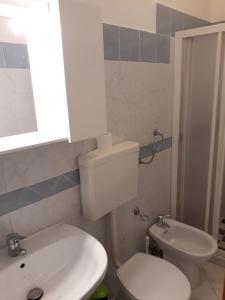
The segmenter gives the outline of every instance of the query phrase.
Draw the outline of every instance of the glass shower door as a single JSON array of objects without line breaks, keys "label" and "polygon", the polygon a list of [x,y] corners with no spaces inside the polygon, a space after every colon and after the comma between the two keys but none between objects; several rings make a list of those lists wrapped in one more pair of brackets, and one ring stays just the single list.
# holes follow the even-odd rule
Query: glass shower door
[{"label": "glass shower door", "polygon": [[[225,121],[223,130],[222,125],[222,113],[225,99],[222,95],[223,86],[225,86],[223,71],[223,53],[225,53],[223,34],[225,27],[223,24],[216,26],[212,26],[180,32],[176,38],[175,86],[174,107],[174,133],[173,156],[172,187],[172,213],[181,221],[203,230],[209,231],[213,231],[213,222],[216,212],[214,204],[221,197],[218,191],[222,190],[221,177],[220,173],[225,169],[223,165],[220,172],[219,160],[222,156],[221,151],[225,153],[225,140],[224,143],[224,151],[222,148],[223,144],[222,132],[225,137]],[[225,106],[224,108],[224,120],[225,118]]]}]

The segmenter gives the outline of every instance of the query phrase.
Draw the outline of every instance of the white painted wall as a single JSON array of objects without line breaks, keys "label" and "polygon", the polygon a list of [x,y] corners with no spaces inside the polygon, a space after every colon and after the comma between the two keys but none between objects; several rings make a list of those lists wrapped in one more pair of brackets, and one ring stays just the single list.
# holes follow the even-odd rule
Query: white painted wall
[{"label": "white painted wall", "polygon": [[154,31],[155,25],[155,9],[154,0],[107,0],[109,1],[103,0],[79,0],[79,1],[97,5],[101,7],[102,9],[103,22],[121,26],[133,28],[138,29],[142,29],[148,31]]},{"label": "white painted wall", "polygon": [[210,9],[211,15],[210,17],[212,22],[225,21],[225,1],[223,0],[211,0],[211,5]]},{"label": "white painted wall", "polygon": [[[155,32],[155,19],[156,3],[158,2],[179,10],[192,15],[206,20],[210,19],[210,0],[132,0],[134,1],[128,0],[78,0],[78,1],[100,6],[102,8],[103,22],[121,26],[144,30],[152,32]],[[222,0],[215,0],[218,1],[224,1]]]},{"label": "white painted wall", "polygon": [[[205,20],[210,21],[211,13],[210,11],[211,7],[211,1],[215,1],[213,0],[158,0],[157,2],[171,7],[181,11],[183,12]],[[225,1],[223,0],[219,0],[220,2]]]}]

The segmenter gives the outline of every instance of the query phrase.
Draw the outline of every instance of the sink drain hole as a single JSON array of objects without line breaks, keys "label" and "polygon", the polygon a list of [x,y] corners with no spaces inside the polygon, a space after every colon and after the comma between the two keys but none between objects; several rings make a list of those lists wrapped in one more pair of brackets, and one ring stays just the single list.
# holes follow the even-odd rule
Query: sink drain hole
[{"label": "sink drain hole", "polygon": [[44,293],[45,292],[41,289],[39,288],[35,288],[33,289],[29,292],[27,296],[27,300],[39,300],[43,297]]}]

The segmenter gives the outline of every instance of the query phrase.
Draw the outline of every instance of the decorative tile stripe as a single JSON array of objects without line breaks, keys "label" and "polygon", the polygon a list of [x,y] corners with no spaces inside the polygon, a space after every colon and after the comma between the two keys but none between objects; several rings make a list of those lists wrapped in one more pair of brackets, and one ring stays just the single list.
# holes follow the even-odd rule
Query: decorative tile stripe
[{"label": "decorative tile stripe", "polygon": [[[39,201],[76,186],[80,184],[79,170],[75,170],[66,173],[62,175],[54,177],[39,183],[32,185],[28,187],[24,187],[11,192],[0,195],[0,216],[14,211],[18,209],[32,204]],[[162,142],[158,142],[148,145],[157,153],[165,150],[172,147],[172,137],[168,137]],[[151,155],[151,150],[145,147],[141,147],[140,152],[141,159]]]},{"label": "decorative tile stripe", "polygon": [[141,147],[140,152],[140,156],[142,159],[152,155],[152,150],[154,153],[158,153],[163,151],[172,147],[172,137],[167,137],[169,138],[165,138],[163,141],[159,141],[145,146]]},{"label": "decorative tile stripe", "polygon": [[156,11],[156,32],[170,36],[175,36],[175,32],[181,30],[190,29],[198,27],[207,26],[212,24],[202,19],[197,18],[166,6],[159,4],[157,4]]},{"label": "decorative tile stripe", "polygon": [[0,195],[0,216],[11,212],[44,199],[51,196],[80,184],[79,170],[73,170],[75,171],[68,172],[62,175],[55,177],[49,179],[39,183],[10,192]]},{"label": "decorative tile stripe", "polygon": [[30,69],[29,62],[27,45],[23,44],[7,43],[0,43],[0,68],[26,69]]},{"label": "decorative tile stripe", "polygon": [[161,63],[170,63],[170,37],[164,35],[151,33],[117,26],[108,24],[103,24],[104,50],[104,54],[105,60],[128,61],[142,62]]}]

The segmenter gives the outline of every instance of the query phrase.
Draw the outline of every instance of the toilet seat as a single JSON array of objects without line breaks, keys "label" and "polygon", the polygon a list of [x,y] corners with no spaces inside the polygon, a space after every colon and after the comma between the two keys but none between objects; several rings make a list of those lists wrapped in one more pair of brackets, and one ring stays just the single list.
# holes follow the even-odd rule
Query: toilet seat
[{"label": "toilet seat", "polygon": [[123,286],[128,292],[130,295],[139,300],[190,300],[191,290],[190,285],[187,279],[183,273],[177,268],[173,265],[162,259],[156,257],[141,253],[137,253],[117,270],[117,275]]}]

